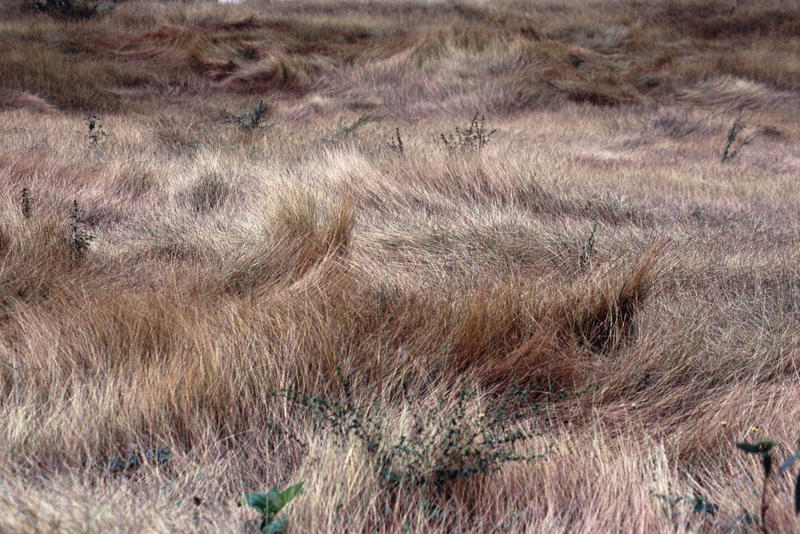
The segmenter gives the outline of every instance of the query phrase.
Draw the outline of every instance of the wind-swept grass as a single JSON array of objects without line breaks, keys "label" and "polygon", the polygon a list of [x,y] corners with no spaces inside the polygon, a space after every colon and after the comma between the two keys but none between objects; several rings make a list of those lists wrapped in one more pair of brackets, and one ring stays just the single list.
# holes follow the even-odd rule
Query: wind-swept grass
[{"label": "wind-swept grass", "polygon": [[[304,482],[303,491],[283,513],[288,530],[302,532],[630,532],[753,530],[759,467],[734,451],[735,443],[775,439],[776,458],[793,454],[798,436],[799,190],[796,5],[791,2],[558,3],[438,4],[407,2],[184,3],[129,0],[84,22],[47,16],[18,3],[0,8],[0,388],[0,532],[235,531],[251,516],[235,505],[243,494]],[[509,458],[484,474],[456,475],[438,490],[418,482],[430,473],[451,473],[441,450],[416,455],[400,436],[423,436],[415,444],[459,443],[462,460],[492,441],[479,432],[502,399],[519,390],[505,427]],[[287,389],[306,399],[347,404],[382,430],[380,449],[332,430],[283,394]],[[789,478],[773,477],[767,524],[775,532],[795,529]],[[748,147],[724,165],[719,156],[731,124],[746,110]],[[252,110],[255,102],[269,102],[269,128],[234,127],[223,110]],[[466,140],[468,150],[446,150],[440,139],[472,119],[491,143]],[[410,479],[389,481],[376,464],[376,450],[393,458],[387,465],[420,468]],[[121,469],[116,461],[168,449],[170,458]],[[103,143],[87,140],[85,116],[103,116]],[[452,440],[454,420],[464,421],[466,440]],[[459,395],[466,380],[475,387],[467,405]]]}]

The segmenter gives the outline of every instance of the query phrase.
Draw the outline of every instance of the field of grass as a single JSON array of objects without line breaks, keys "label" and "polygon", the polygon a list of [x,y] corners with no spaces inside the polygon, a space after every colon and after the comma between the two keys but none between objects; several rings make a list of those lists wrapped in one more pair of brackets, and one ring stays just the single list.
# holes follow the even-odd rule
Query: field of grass
[{"label": "field of grass", "polygon": [[[800,8],[794,0],[405,1],[253,0],[240,4],[143,0],[106,4],[89,20],[35,11],[32,0],[0,3],[0,532],[243,532],[258,514],[236,504],[244,494],[304,482],[303,492],[282,511],[287,532],[557,532],[791,532],[799,529],[792,494],[797,468],[769,481],[765,526],[760,524],[762,467],[735,444],[772,438],[778,462],[798,451],[800,420]],[[743,127],[722,158],[736,118]]]}]

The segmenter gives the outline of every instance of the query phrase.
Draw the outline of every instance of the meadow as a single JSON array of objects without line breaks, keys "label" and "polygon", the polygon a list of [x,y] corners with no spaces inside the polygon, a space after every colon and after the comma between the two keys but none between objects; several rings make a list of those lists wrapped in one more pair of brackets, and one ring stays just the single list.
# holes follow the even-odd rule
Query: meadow
[{"label": "meadow", "polygon": [[258,532],[258,513],[238,502],[246,494],[303,483],[303,491],[280,512],[285,532],[556,532],[795,532],[799,527],[793,497],[797,466],[770,478],[762,507],[762,464],[736,446],[771,439],[776,463],[798,452],[800,417],[800,8],[794,0],[521,0],[429,2],[420,0],[163,1],[69,2],[90,8],[80,13],[23,0],[7,0],[0,10],[0,532]]}]

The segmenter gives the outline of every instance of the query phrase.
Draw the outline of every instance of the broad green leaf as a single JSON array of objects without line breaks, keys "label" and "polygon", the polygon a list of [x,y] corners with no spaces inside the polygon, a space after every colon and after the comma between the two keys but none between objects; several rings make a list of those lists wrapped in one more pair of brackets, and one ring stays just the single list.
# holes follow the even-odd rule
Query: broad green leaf
[{"label": "broad green leaf", "polygon": [[286,526],[287,520],[286,518],[280,518],[274,520],[263,526],[261,530],[262,534],[279,534],[284,532]]},{"label": "broad green leaf", "polygon": [[786,459],[780,467],[778,471],[778,476],[783,475],[787,470],[791,468],[794,463],[800,458],[800,452],[799,452]]},{"label": "broad green leaf", "polygon": [[266,515],[268,508],[267,494],[262,492],[248,493],[240,500],[239,505],[246,505],[255,509],[263,515]]},{"label": "broad green leaf", "polygon": [[763,454],[769,452],[776,442],[769,440],[764,440],[754,444],[743,442],[745,443],[737,443],[737,447],[747,453],[756,454]]},{"label": "broad green leaf", "polygon": [[271,489],[267,495],[267,517],[271,518],[278,513],[292,500],[298,495],[302,493],[303,482],[302,481],[297,484],[288,487],[282,491],[278,491],[276,486]]},{"label": "broad green leaf", "polygon": [[266,505],[267,503],[266,516],[268,520],[269,520],[277,514],[280,510],[279,501],[281,500],[280,493],[277,486],[273,486],[266,494]]}]

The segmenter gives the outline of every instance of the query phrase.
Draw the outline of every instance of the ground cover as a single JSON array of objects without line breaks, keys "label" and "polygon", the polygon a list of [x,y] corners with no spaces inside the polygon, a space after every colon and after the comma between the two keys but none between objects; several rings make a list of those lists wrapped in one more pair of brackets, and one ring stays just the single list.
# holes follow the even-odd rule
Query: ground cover
[{"label": "ground cover", "polygon": [[[772,439],[776,463],[797,452],[800,295],[800,9],[791,1],[513,2],[165,2],[130,0],[75,13],[19,1],[0,5],[0,437],[0,532],[225,532],[276,524],[288,532],[665,532],[794,531],[793,490],[797,467],[771,478],[762,520],[762,466],[735,444]],[[249,498],[263,514],[237,504],[243,495],[276,487],[299,493],[276,512],[279,493]]]}]

